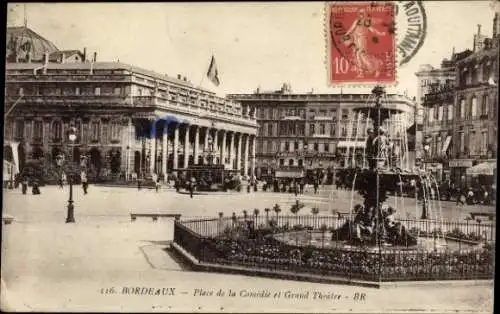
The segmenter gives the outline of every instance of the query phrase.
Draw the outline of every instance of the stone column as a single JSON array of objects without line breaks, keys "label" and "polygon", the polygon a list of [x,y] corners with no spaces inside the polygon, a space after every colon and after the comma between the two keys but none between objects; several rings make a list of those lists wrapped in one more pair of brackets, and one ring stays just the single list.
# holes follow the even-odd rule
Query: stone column
[{"label": "stone column", "polygon": [[249,154],[249,136],[248,133],[245,137],[245,145],[244,154],[243,158],[244,158],[243,162],[244,168],[244,175],[248,175],[248,170],[249,162],[248,164]]},{"label": "stone column", "polygon": [[193,154],[194,162],[195,165],[198,164],[199,150],[199,131],[200,127],[199,126],[195,126],[196,129],[195,134],[194,152]]},{"label": "stone column", "polygon": [[[132,148],[132,140],[134,136],[134,127],[132,123],[132,118],[130,117],[128,118],[127,133],[127,147],[126,151],[127,155],[126,164],[126,172],[127,180],[129,179],[131,174],[133,171],[133,166],[132,160],[134,152]],[[87,164],[89,165],[91,161],[87,160]]]},{"label": "stone column", "polygon": [[188,125],[187,124],[185,132],[184,145],[184,169],[188,168],[189,157],[190,145],[189,141],[190,133],[190,126]]},{"label": "stone column", "polygon": [[155,171],[155,166],[157,158],[156,149],[156,121],[154,121],[151,125],[152,130],[150,132],[150,161],[149,159],[150,165],[149,163],[150,169],[150,174],[153,174]]},{"label": "stone column", "polygon": [[162,173],[166,181],[167,175],[167,169],[168,155],[167,151],[168,147],[168,125],[167,121],[164,121],[164,124],[162,138]]},{"label": "stone column", "polygon": [[227,135],[227,131],[223,130],[222,129],[223,134],[222,138],[221,155],[222,156],[221,159],[223,165],[227,164],[226,163],[225,159],[226,157],[226,149]]},{"label": "stone column", "polygon": [[256,175],[256,136],[252,136],[252,142],[251,159],[251,176]]},{"label": "stone column", "polygon": [[214,136],[213,140],[214,146],[214,154],[213,159],[214,157],[214,162],[212,163],[216,164],[215,161],[216,161],[215,158],[217,157],[218,153],[218,131],[216,128],[214,131]]},{"label": "stone column", "polygon": [[239,172],[241,170],[242,152],[242,139],[243,135],[244,134],[240,133],[238,135],[237,153],[236,160],[236,168]]},{"label": "stone column", "polygon": [[174,136],[173,155],[173,167],[174,169],[178,169],[178,158],[179,140],[179,124],[176,124],[174,127]]},{"label": "stone column", "polygon": [[230,137],[230,146],[229,157],[230,169],[233,170],[234,168],[235,150],[235,133],[233,132],[231,132]]},{"label": "stone column", "polygon": [[[207,151],[208,151],[208,146],[210,131],[209,127],[205,128],[204,145],[204,150]],[[204,163],[206,164],[208,163],[208,159],[205,155],[204,157]]]}]

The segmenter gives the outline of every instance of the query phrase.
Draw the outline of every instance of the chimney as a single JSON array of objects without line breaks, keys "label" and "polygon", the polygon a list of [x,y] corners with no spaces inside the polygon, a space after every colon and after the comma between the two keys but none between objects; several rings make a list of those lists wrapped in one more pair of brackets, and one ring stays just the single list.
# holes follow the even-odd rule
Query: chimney
[{"label": "chimney", "polygon": [[187,81],[187,79],[184,75],[183,80],[183,81]]},{"label": "chimney", "polygon": [[82,62],[86,62],[87,60],[86,58],[87,54],[87,50],[85,46],[83,49],[83,58]]},{"label": "chimney", "polygon": [[477,35],[480,36],[481,34],[481,24],[477,24]]},{"label": "chimney", "polygon": [[179,73],[177,76],[178,81],[179,80],[181,80],[181,75]]},{"label": "chimney", "polygon": [[97,56],[97,52],[94,52],[93,58],[93,62],[96,62]]},{"label": "chimney", "polygon": [[60,63],[65,63],[65,55],[64,51],[61,55],[61,58]]}]

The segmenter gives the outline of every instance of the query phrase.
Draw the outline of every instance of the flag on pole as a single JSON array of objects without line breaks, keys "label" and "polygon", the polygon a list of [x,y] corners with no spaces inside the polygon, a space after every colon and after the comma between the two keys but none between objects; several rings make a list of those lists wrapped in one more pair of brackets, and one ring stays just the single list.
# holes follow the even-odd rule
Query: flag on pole
[{"label": "flag on pole", "polygon": [[218,72],[216,62],[214,57],[213,55],[207,72],[207,77],[211,80],[214,85],[218,86],[220,85],[220,81],[218,76]]}]

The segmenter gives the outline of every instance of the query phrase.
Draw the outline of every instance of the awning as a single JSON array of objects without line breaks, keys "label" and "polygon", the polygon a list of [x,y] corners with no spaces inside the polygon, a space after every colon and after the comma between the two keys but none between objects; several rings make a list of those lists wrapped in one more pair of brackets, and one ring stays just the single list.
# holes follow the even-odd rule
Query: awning
[{"label": "awning", "polygon": [[451,142],[451,138],[452,138],[451,136],[447,136],[444,142],[443,147],[441,152],[443,156],[444,155],[445,155]]},{"label": "awning", "polygon": [[486,175],[493,176],[496,170],[496,161],[492,162],[483,162],[474,166],[470,168],[466,169],[466,174],[474,176],[481,175]]},{"label": "awning", "polygon": [[304,172],[299,170],[300,171],[286,170],[276,170],[275,175],[276,178],[300,178],[304,177]]},{"label": "awning", "polygon": [[339,141],[336,147],[339,148],[348,148],[346,147],[353,148],[364,148],[366,144],[366,142],[364,141],[356,141],[358,142],[352,141]]}]

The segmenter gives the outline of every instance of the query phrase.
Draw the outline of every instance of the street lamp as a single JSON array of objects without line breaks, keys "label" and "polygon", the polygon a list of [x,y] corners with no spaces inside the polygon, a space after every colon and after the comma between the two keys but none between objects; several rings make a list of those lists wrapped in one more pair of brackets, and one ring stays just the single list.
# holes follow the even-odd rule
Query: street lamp
[{"label": "street lamp", "polygon": [[[69,192],[69,197],[67,209],[67,214],[66,223],[74,223],[75,221],[74,216],[73,195],[73,172],[71,168],[69,166],[70,170],[68,174],[68,181],[70,189]],[[73,152],[74,144],[77,138],[76,131],[77,131],[75,127],[71,127],[69,130],[68,134],[68,138],[71,144],[71,152],[70,150],[71,157],[70,162],[72,162],[73,158]]]}]

